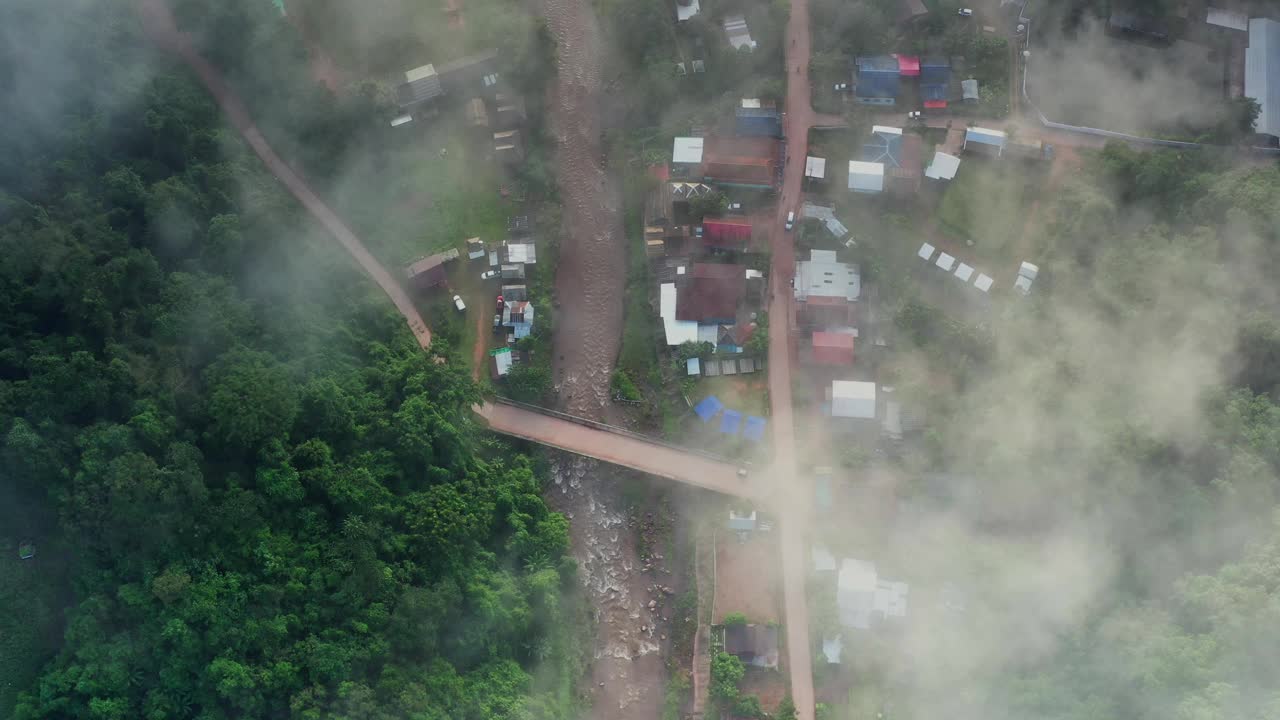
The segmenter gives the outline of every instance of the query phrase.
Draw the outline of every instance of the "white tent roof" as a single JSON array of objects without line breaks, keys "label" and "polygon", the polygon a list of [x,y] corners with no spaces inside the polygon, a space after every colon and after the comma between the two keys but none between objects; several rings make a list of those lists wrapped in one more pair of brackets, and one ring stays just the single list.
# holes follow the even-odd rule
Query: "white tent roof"
[{"label": "white tent roof", "polygon": [[893,135],[902,135],[903,131],[901,128],[877,125],[873,125],[872,132],[874,134],[879,133]]},{"label": "white tent roof", "polygon": [[825,158],[821,158],[810,156],[806,158],[805,176],[820,179],[825,178]]},{"label": "white tent roof", "polygon": [[936,266],[945,271],[950,272],[954,266],[956,259],[952,256],[945,252],[942,252],[935,262]]},{"label": "white tent roof", "polygon": [[985,274],[980,273],[974,284],[976,288],[985,293],[992,287],[993,279]]},{"label": "white tent roof", "polygon": [[967,283],[970,279],[975,271],[973,267],[961,262],[955,272],[955,277],[960,280]]},{"label": "white tent roof", "polygon": [[1259,133],[1280,137],[1280,22],[1264,18],[1254,18],[1248,22],[1248,45],[1246,51],[1244,95],[1255,99],[1261,108],[1254,129]]},{"label": "white tent roof", "polygon": [[660,314],[662,318],[668,345],[679,345],[685,342],[696,342],[698,338],[698,325],[694,321],[676,321],[676,308],[677,298],[676,287],[674,283],[665,283],[660,286]]},{"label": "white tent roof", "polygon": [[849,161],[848,189],[857,192],[872,192],[877,193],[883,191],[884,181],[884,165],[880,163],[875,163],[859,161]]},{"label": "white tent roof", "polygon": [[676,163],[687,163],[694,164],[702,162],[703,146],[704,140],[700,137],[676,137],[674,140],[672,161]]},{"label": "white tent roof", "polygon": [[926,170],[925,175],[928,178],[935,179],[950,180],[954,178],[960,164],[960,158],[941,152],[935,152],[933,160]]},{"label": "white tent roof", "polygon": [[920,248],[917,254],[920,258],[927,261],[931,259],[936,249],[935,247],[928,243],[923,243]]},{"label": "white tent roof", "polygon": [[1033,280],[1038,276],[1038,266],[1029,262],[1023,262],[1021,264],[1018,274]]},{"label": "white tent roof", "polygon": [[876,418],[876,384],[871,382],[837,380],[832,382],[832,416],[837,417],[872,419]]}]

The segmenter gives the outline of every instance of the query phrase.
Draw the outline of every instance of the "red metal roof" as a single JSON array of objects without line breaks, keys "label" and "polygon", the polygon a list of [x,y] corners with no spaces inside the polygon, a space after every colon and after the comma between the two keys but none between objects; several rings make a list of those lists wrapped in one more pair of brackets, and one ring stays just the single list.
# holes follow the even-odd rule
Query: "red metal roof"
[{"label": "red metal roof", "polygon": [[924,103],[924,107],[928,109],[945,109],[948,105],[947,101],[943,100],[926,100]]},{"label": "red metal roof", "polygon": [[899,72],[900,76],[909,77],[920,76],[920,58],[917,56],[898,55],[899,67]]},{"label": "red metal roof", "polygon": [[812,337],[813,359],[814,364],[833,365],[851,365],[854,360],[854,338],[851,334],[828,332],[814,332]]},{"label": "red metal roof", "polygon": [[752,226],[749,222],[719,219],[703,221],[704,242],[707,246],[728,249],[741,249],[750,241],[752,234]]},{"label": "red metal roof", "polygon": [[745,290],[745,266],[737,264],[721,264],[699,263],[693,265],[685,283],[677,288],[677,320],[703,322],[722,321],[731,322],[735,319],[738,305],[742,300]]}]

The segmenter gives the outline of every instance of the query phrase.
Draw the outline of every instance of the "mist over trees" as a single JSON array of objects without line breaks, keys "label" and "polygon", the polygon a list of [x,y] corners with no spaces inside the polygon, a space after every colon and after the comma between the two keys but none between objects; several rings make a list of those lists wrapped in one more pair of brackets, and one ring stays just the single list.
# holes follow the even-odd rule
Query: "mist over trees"
[{"label": "mist over trees", "polygon": [[[570,606],[561,593],[574,575],[564,517],[547,510],[532,461],[475,431],[466,413],[479,394],[445,340],[433,348],[447,363],[423,354],[380,293],[247,152],[194,77],[141,37],[129,3],[66,1],[0,6],[11,83],[5,86],[0,208],[0,526],[37,541],[37,558],[1,578],[0,665],[6,672],[0,716],[36,718],[563,718],[575,713],[567,684],[576,664]],[[269,75],[259,66],[243,71],[262,85],[250,99],[296,110],[295,150],[317,177],[357,132],[365,113],[320,96],[288,52]],[[244,30],[218,11],[206,20],[215,36]],[[27,79],[40,74],[48,93],[27,102]]]}]

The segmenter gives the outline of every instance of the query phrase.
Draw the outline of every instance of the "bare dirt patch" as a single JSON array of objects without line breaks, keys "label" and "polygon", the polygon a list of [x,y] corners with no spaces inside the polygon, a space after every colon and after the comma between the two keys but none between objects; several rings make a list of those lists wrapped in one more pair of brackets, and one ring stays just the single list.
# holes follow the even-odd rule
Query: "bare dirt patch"
[{"label": "bare dirt patch", "polygon": [[716,539],[716,572],[713,622],[720,622],[728,613],[742,613],[753,623],[779,622],[781,618],[779,607],[780,574],[777,536],[771,532],[755,532],[743,543],[732,533],[718,532]]}]

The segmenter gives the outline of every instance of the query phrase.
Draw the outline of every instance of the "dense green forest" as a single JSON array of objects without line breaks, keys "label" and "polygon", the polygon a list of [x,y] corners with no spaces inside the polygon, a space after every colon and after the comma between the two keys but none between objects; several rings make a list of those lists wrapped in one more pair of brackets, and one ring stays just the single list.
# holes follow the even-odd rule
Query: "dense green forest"
[{"label": "dense green forest", "polygon": [[[439,718],[560,718],[571,716],[578,658],[567,589],[576,571],[567,554],[567,521],[544,506],[534,463],[472,427],[467,408],[479,397],[446,339],[424,355],[377,289],[264,171],[184,66],[150,48],[126,2],[59,0],[43,4],[0,2],[0,90],[6,131],[0,135],[0,485],[0,673],[0,716],[20,718]],[[307,83],[295,45],[282,41],[285,53],[259,72],[258,101],[297,112],[293,127],[267,122],[295,139],[289,152],[321,181],[362,122]],[[36,557],[20,562],[14,544],[33,541]],[[212,21],[246,21],[226,10]],[[271,42],[257,33],[240,42]],[[288,32],[278,18],[270,33]]]}]

